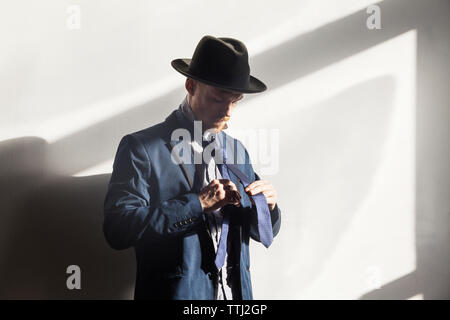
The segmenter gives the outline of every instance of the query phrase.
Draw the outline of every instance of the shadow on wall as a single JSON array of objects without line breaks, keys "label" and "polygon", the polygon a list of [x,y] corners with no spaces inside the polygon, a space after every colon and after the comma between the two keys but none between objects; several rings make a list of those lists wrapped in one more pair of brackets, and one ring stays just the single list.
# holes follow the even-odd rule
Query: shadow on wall
[{"label": "shadow on wall", "polygon": [[[117,252],[108,247],[102,233],[102,214],[103,202],[109,175],[98,175],[80,178],[52,175],[46,164],[49,145],[42,139],[31,137],[26,137],[1,142],[0,147],[0,186],[0,202],[4,204],[1,211],[0,222],[1,243],[0,252],[0,299],[84,299],[131,299],[133,294],[135,269],[134,255],[132,250]],[[68,290],[66,286],[66,268],[73,264],[81,267],[81,290]]]},{"label": "shadow on wall", "polygon": [[417,289],[419,286],[417,279],[417,272],[412,272],[384,285],[378,289],[370,292],[360,297],[361,300],[405,300],[410,298],[418,294]]}]

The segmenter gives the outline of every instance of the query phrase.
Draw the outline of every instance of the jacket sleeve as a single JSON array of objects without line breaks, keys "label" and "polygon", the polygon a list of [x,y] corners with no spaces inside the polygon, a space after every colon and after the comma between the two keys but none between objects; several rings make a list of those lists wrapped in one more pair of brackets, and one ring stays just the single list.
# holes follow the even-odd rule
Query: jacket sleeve
[{"label": "jacket sleeve", "polygon": [[167,237],[176,236],[194,230],[200,225],[203,215],[202,207],[197,194],[193,193],[186,193],[172,199],[158,203],[153,203],[150,197],[150,190],[151,162],[146,150],[138,138],[132,135],[126,135],[120,141],[113,165],[113,170],[104,202],[104,214],[103,231],[108,244],[113,248],[119,250],[135,246],[144,238],[149,240],[153,237]]}]

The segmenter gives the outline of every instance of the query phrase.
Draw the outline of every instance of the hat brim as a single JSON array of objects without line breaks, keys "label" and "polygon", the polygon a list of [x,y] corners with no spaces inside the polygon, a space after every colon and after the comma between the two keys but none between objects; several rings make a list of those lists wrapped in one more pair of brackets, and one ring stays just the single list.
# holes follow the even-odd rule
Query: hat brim
[{"label": "hat brim", "polygon": [[179,72],[184,75],[191,78],[212,86],[217,87],[229,91],[243,93],[257,93],[265,91],[267,88],[265,84],[261,81],[254,77],[250,75],[248,87],[244,88],[240,87],[233,87],[227,86],[203,79],[193,75],[189,73],[189,65],[192,59],[176,59],[171,62],[172,67]]}]

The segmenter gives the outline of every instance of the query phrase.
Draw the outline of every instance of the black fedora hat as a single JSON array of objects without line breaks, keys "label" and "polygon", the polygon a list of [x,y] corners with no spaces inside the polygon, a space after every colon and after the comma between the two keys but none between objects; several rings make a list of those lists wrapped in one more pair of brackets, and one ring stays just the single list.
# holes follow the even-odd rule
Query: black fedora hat
[{"label": "black fedora hat", "polygon": [[215,87],[230,91],[242,93],[256,93],[261,92],[267,89],[266,85],[261,81],[250,75],[250,69],[248,61],[248,54],[246,46],[240,41],[236,39],[221,37],[217,38],[206,34],[199,42],[191,59],[187,58],[183,59],[176,59],[171,62],[172,67],[183,75]]}]

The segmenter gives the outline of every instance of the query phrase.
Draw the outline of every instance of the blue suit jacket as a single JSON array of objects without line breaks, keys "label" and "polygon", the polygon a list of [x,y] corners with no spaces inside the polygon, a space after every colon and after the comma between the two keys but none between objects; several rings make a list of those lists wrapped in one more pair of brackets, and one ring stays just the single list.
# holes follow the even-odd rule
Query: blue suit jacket
[{"label": "blue suit jacket", "polygon": [[[192,189],[192,180],[196,179],[195,164],[178,165],[171,160],[171,135],[174,129],[184,127],[192,133],[193,128],[180,121],[181,110],[177,109],[168,116],[165,121],[149,128],[124,136],[120,141],[114,162],[113,169],[104,204],[104,220],[103,229],[105,237],[111,247],[118,250],[134,247],[137,261],[137,272],[135,290],[135,299],[214,299],[216,288],[214,284],[218,271],[214,263],[215,254],[212,240],[207,230],[205,217],[198,196],[198,191]],[[256,212],[237,177],[230,170],[229,174],[242,196],[241,207],[229,206],[224,207],[230,212],[230,225],[228,239],[228,266],[233,287],[233,296],[238,299],[252,299],[250,272],[249,238],[259,241]],[[232,139],[233,143],[238,143],[244,152],[236,155],[241,170],[253,181],[259,177],[254,173],[247,151],[238,140]],[[271,214],[274,237],[278,233],[281,221],[279,209],[277,205]]]}]

